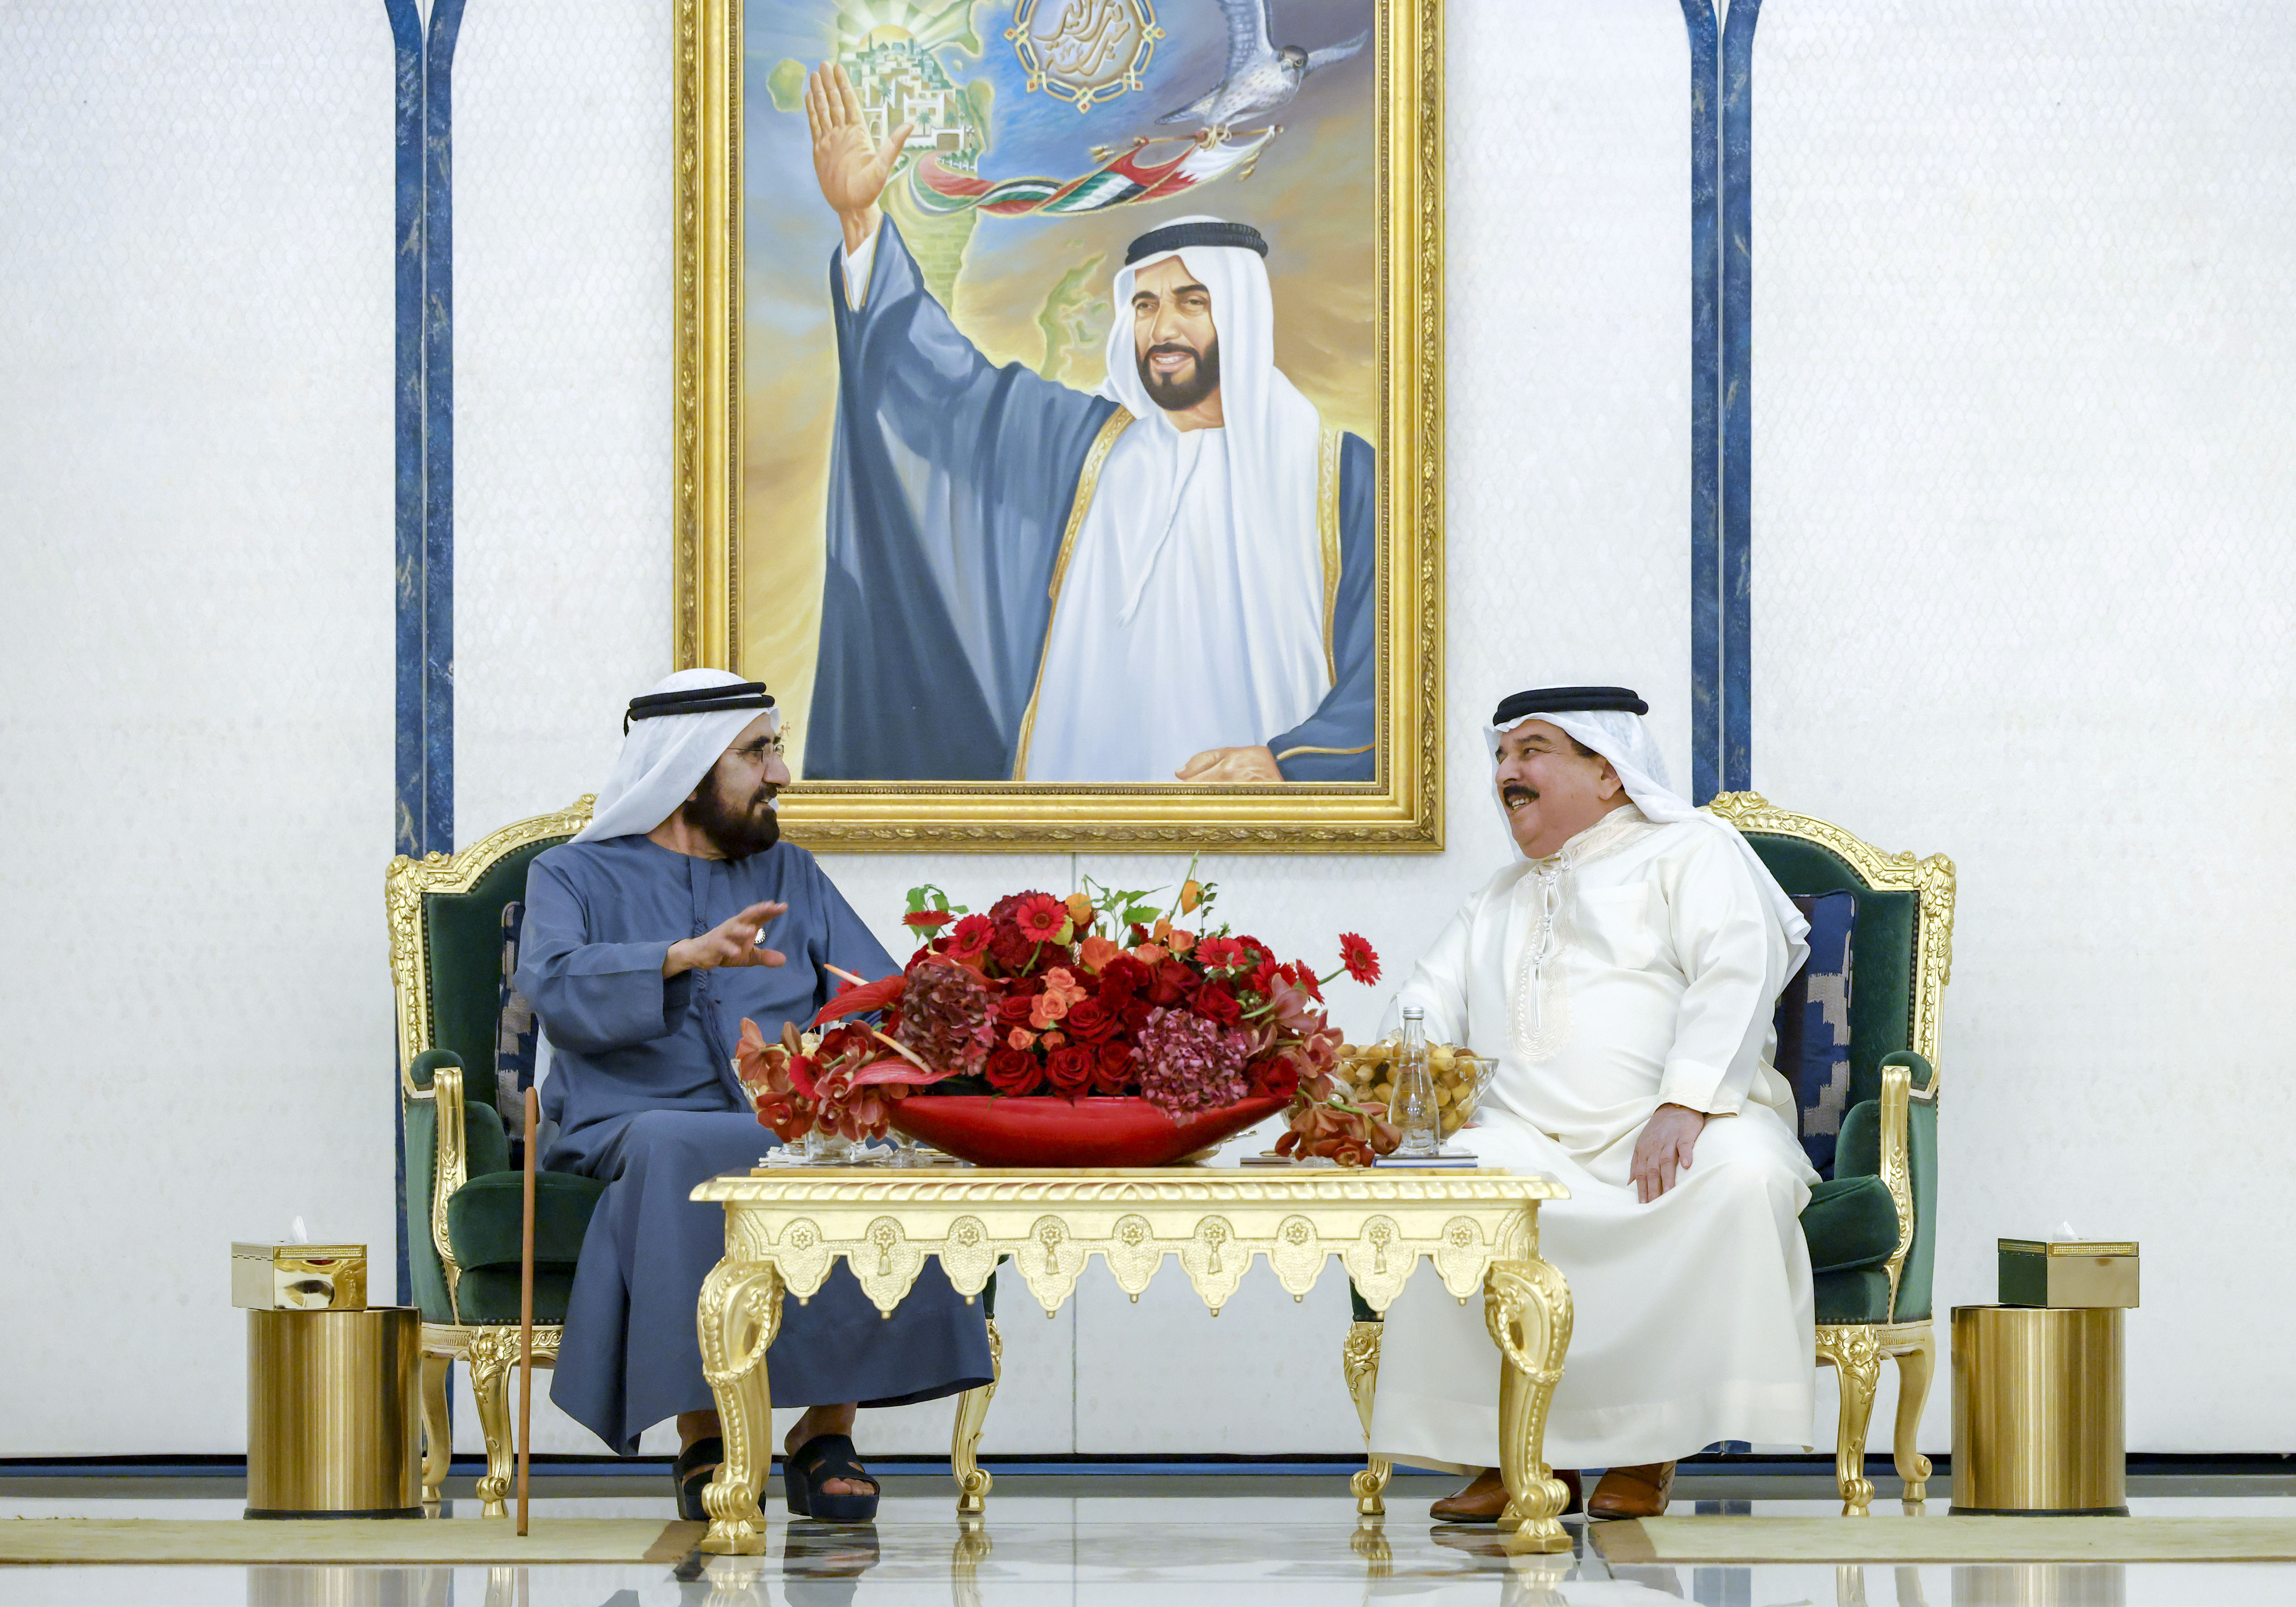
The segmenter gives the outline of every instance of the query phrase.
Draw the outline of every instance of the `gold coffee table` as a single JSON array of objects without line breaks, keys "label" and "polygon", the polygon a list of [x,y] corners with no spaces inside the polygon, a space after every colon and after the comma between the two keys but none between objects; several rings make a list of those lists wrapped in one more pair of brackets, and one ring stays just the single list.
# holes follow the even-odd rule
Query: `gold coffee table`
[{"label": "gold coffee table", "polygon": [[[719,1554],[761,1554],[766,1533],[758,1497],[770,1465],[770,1399],[765,1358],[781,1321],[783,1291],[810,1297],[840,1256],[881,1311],[895,1309],[931,1256],[971,1299],[1007,1256],[1046,1313],[1057,1312],[1095,1253],[1128,1294],[1144,1291],[1167,1256],[1176,1256],[1199,1294],[1217,1312],[1259,1257],[1289,1292],[1304,1296],[1336,1254],[1366,1304],[1383,1313],[1424,1256],[1449,1291],[1463,1300],[1480,1290],[1501,1368],[1501,1463],[1511,1504],[1499,1523],[1513,1553],[1567,1553],[1570,1541],[1557,1520],[1567,1495],[1543,1459],[1544,1423],[1570,1334],[1570,1304],[1563,1276],[1538,1255],[1538,1203],[1568,1195],[1555,1181],[1496,1172],[1316,1168],[1255,1170],[1187,1168],[1078,1171],[972,1168],[935,1174],[877,1168],[765,1168],[709,1179],[691,1197],[726,1206],[726,1254],[704,1281],[697,1313],[702,1363],[721,1416],[726,1460],[704,1495],[710,1522],[701,1549]],[[994,1383],[961,1398],[952,1455],[961,1515],[979,1516],[992,1481],[976,1456]]]}]

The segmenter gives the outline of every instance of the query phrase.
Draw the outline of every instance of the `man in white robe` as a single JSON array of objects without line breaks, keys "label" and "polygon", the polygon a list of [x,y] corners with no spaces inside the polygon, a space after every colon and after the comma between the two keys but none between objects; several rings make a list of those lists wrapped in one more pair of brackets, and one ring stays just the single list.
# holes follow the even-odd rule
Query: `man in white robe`
[{"label": "man in white robe", "polygon": [[1132,241],[1113,279],[1103,385],[1090,394],[983,355],[928,289],[924,270],[880,204],[907,130],[875,136],[842,69],[813,73],[806,92],[817,179],[842,234],[829,284],[838,348],[839,407],[831,457],[820,643],[803,767],[808,779],[1006,779],[1029,782],[1236,783],[1370,780],[1376,772],[1376,453],[1361,437],[1325,427],[1316,406],[1277,366],[1268,240],[1250,224],[1194,216],[1163,220]]},{"label": "man in white robe", "polygon": [[[1545,1436],[1550,1464],[1608,1469],[1586,1508],[1595,1518],[1661,1513],[1677,1460],[1719,1439],[1805,1444],[1814,1410],[1813,1281],[1799,1218],[1816,1178],[1793,1134],[1792,1089],[1771,1065],[1775,1000],[1807,955],[1806,924],[1736,830],[1669,792],[1640,699],[1624,689],[1572,687],[1520,693],[1501,703],[1488,729],[1499,803],[1521,857],[1469,898],[1400,992],[1396,1007],[1421,1006],[1430,1039],[1467,1045],[1498,1061],[1490,1093],[1456,1142],[1492,1166],[1556,1177],[1570,1195],[1539,1210],[1542,1253],[1570,1282],[1575,1327]],[[1432,1279],[1418,1278],[1387,1314],[1371,1446],[1398,1462],[1483,1472],[1432,1514],[1456,1521],[1495,1520],[1506,1501],[1496,1474],[1498,1372],[1478,1301],[1463,1308]]]}]

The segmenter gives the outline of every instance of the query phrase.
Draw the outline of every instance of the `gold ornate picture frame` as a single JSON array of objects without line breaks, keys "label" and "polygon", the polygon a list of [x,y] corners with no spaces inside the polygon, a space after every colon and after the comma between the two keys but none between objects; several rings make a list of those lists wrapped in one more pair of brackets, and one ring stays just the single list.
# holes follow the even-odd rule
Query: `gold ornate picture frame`
[{"label": "gold ornate picture frame", "polygon": [[[1192,95],[1243,46],[1250,0],[752,0],[758,27],[746,29],[743,0],[679,0],[676,72],[674,655],[678,667],[718,666],[765,681],[783,698],[799,778],[783,794],[785,828],[816,849],[1433,851],[1442,845],[1442,518],[1440,0],[1260,0],[1261,39],[1290,60],[1298,86],[1290,103],[1254,116],[1214,95],[1193,102],[1205,127],[1161,131],[1176,86]],[[783,340],[787,319],[759,334],[755,300],[835,317],[838,217],[793,185],[789,133],[808,125],[804,71],[836,61],[866,103],[867,127],[890,148],[897,116],[912,127],[886,193],[890,240],[928,226],[912,198],[971,206],[968,240],[1036,242],[1076,290],[1042,310],[1046,377],[1089,381],[1119,348],[1107,336],[1109,263],[1136,234],[1185,217],[1276,212],[1262,250],[1275,288],[1278,370],[1296,371],[1321,414],[1320,508],[1328,685],[1338,544],[1333,512],[1343,438],[1375,485],[1347,505],[1375,533],[1349,597],[1374,634],[1370,674],[1376,678],[1360,780],[1316,777],[1216,783],[1009,779],[1028,771],[1035,694],[1019,725],[1017,758],[1004,778],[812,774],[804,767],[810,713],[824,705],[812,675],[824,630],[829,429],[839,410],[835,345]],[[1049,180],[1013,176],[1007,126],[1040,131],[1056,107],[1077,128],[1060,195],[1205,172],[1201,198],[1147,191],[1094,218],[1021,217],[1002,209],[1046,206]],[[1277,277],[1315,257],[1301,171],[1310,156],[1333,167],[1334,201],[1369,219],[1365,281],[1316,302]],[[1073,503],[1052,570],[1054,608],[1092,495],[1092,482],[1127,414],[1094,433],[1091,463],[1072,472]],[[1057,80],[1086,57],[1053,30],[1129,30],[1124,63]],[[958,324],[997,320],[984,291],[938,289]],[[996,57],[1000,94],[947,69],[1016,52],[1029,76]],[[1316,368],[1352,332],[1368,337],[1340,382]],[[980,344],[1008,367],[1036,367],[1037,354],[991,334]],[[1311,739],[1272,757],[1294,771],[1297,755],[1364,753],[1364,746],[1313,745]],[[1335,127],[1359,130],[1361,148],[1329,156]],[[744,132],[767,135],[745,169]]]}]

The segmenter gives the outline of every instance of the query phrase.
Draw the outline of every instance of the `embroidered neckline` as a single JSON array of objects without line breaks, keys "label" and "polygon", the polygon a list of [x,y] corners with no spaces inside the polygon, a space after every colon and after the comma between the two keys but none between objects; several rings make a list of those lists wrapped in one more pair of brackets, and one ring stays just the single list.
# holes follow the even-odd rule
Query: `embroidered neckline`
[{"label": "embroidered neckline", "polygon": [[1535,890],[1538,906],[1511,996],[1511,1036],[1519,1058],[1531,1065],[1551,1059],[1570,1037],[1570,1014],[1565,949],[1568,908],[1575,893],[1577,872],[1639,839],[1657,827],[1632,803],[1612,811],[1568,840],[1555,854],[1530,862],[1528,880]]}]

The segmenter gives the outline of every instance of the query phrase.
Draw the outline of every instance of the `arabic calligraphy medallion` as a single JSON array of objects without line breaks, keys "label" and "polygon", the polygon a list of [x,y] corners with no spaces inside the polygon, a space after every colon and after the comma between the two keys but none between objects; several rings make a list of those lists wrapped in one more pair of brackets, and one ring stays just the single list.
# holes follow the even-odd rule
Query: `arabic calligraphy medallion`
[{"label": "arabic calligraphy medallion", "polygon": [[1028,74],[1027,89],[1071,102],[1081,113],[1127,91],[1139,90],[1156,43],[1165,37],[1156,23],[1152,0],[1015,0],[1012,25],[1005,31]]}]

